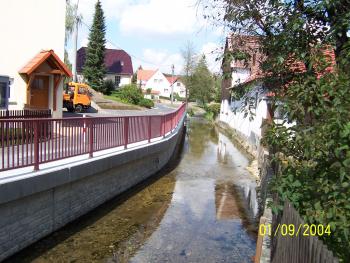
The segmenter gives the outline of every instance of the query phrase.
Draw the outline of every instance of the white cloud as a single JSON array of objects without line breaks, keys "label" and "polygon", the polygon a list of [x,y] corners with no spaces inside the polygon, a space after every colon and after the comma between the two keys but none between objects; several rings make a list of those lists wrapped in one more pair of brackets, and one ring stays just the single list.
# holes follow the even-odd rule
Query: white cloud
[{"label": "white cloud", "polygon": [[[102,6],[106,19],[119,19],[122,12],[129,7],[130,3],[130,0],[101,0]],[[80,0],[79,3],[79,13],[83,15],[83,19],[86,23],[91,24],[93,17],[95,8],[96,0]],[[77,0],[73,1],[71,2],[73,3],[77,3]]]},{"label": "white cloud", "polygon": [[190,34],[198,30],[203,23],[201,16],[196,14],[195,0],[148,0],[131,5],[121,14],[120,21],[120,28],[122,32],[126,34],[145,35],[153,37],[153,36],[164,35],[169,36],[183,34]]},{"label": "white cloud", "polygon": [[141,65],[142,65],[143,69],[159,69],[164,73],[171,73],[171,65],[174,64],[175,68],[175,74],[180,74],[182,69],[183,61],[181,55],[178,53],[171,53],[167,51],[162,50],[148,49],[144,49],[142,55],[141,59],[137,59],[133,58],[134,71],[135,70]]},{"label": "white cloud", "polygon": [[88,38],[83,38],[81,42],[80,41],[80,46],[78,47],[87,47],[87,46],[89,42]]},{"label": "white cloud", "polygon": [[[220,71],[221,63],[221,57],[223,53],[223,46],[222,46],[217,43],[209,42],[205,44],[204,44],[201,50],[201,54],[203,54],[207,57],[206,58],[208,65],[208,67],[212,72],[217,73]],[[218,57],[220,59],[217,61]]]}]

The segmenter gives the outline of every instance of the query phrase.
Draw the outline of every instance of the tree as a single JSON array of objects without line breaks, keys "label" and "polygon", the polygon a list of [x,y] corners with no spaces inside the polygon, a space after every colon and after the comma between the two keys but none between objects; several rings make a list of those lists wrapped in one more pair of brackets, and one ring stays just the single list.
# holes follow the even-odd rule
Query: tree
[{"label": "tree", "polygon": [[137,84],[137,72],[135,72],[132,77],[131,83],[133,84]]},{"label": "tree", "polygon": [[[68,42],[73,32],[76,25],[76,23],[80,23],[82,20],[82,15],[77,13],[78,9],[78,8],[77,4],[73,5],[70,1],[71,0],[66,0],[66,6],[65,27],[65,42],[64,59],[64,63],[69,67],[67,68],[72,69],[72,65],[70,61],[69,60],[68,54],[67,47]],[[64,82],[68,82],[71,80],[66,78]],[[77,19],[76,20],[76,15],[77,15]]]},{"label": "tree", "polygon": [[95,6],[95,12],[92,26],[90,30],[89,37],[89,41],[86,54],[86,59],[85,64],[83,70],[84,77],[92,88],[98,91],[103,91],[104,82],[103,81],[106,73],[105,64],[104,66],[105,46],[106,41],[105,36],[106,27],[105,24],[105,19],[101,4],[102,3],[98,0]]},{"label": "tree", "polygon": [[[264,54],[264,60],[260,62],[263,73],[262,81],[265,89],[275,95],[270,99],[273,110],[278,104],[286,114],[285,121],[295,124],[287,126],[273,122],[269,126],[265,142],[270,149],[275,165],[279,167],[272,183],[272,191],[277,192],[281,200],[289,199],[297,209],[307,223],[314,224],[331,225],[332,235],[321,237],[340,259],[347,260],[350,256],[350,197],[350,88],[350,51],[350,44],[348,34],[350,27],[350,7],[349,0],[319,0],[315,1],[255,0],[249,1],[233,0],[202,0],[204,8],[210,10],[207,15],[211,18],[226,24],[235,35],[241,34],[260,37],[260,52]],[[228,64],[239,55],[241,59],[249,58],[249,54],[239,54],[238,50],[224,54]],[[249,92],[250,87],[246,86],[234,93],[242,97]],[[216,13],[210,7],[224,9],[224,17],[211,16]],[[277,200],[272,206],[275,212],[282,206]],[[331,51],[335,51],[336,66],[332,64]]]},{"label": "tree", "polygon": [[184,75],[182,78],[186,87],[186,95],[185,93],[186,102],[187,104],[188,94],[188,90],[191,89],[191,85],[192,85],[191,81],[193,72],[195,67],[195,56],[196,56],[193,44],[192,42],[187,42],[183,49],[181,51],[182,56],[184,61],[184,65],[183,69]]},{"label": "tree", "polygon": [[214,87],[215,87],[214,89],[215,93],[213,98],[215,102],[220,103],[221,101],[221,92],[222,78],[219,74],[215,74],[213,75],[214,83]]},{"label": "tree", "polygon": [[199,100],[202,105],[204,105],[212,99],[214,92],[214,81],[212,77],[212,75],[207,66],[205,55],[202,55],[194,69],[193,75],[192,75],[191,79],[191,83],[190,90],[189,90],[191,98],[193,98]]}]

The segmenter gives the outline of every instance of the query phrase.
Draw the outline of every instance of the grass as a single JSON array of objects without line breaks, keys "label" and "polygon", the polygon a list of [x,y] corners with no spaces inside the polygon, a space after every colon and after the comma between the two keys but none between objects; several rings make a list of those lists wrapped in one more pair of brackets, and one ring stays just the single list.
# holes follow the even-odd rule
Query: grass
[{"label": "grass", "polygon": [[114,92],[110,95],[104,95],[104,98],[118,103],[114,104],[105,102],[107,103],[102,102],[98,103],[99,106],[104,109],[124,110],[139,110],[143,109],[143,108],[139,106],[123,100],[115,95],[115,92]]},{"label": "grass", "polygon": [[123,100],[115,95],[104,95],[105,100],[106,99],[109,99],[117,102],[129,105],[135,105],[133,104]]}]

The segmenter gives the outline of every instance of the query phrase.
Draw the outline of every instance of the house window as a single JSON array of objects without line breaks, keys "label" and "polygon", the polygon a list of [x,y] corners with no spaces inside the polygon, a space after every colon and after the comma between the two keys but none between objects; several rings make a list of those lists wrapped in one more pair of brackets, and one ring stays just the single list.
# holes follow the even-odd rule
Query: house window
[{"label": "house window", "polygon": [[115,83],[116,87],[119,87],[121,81],[121,77],[119,76],[115,76]]},{"label": "house window", "polygon": [[32,88],[42,90],[44,89],[44,81],[43,79],[35,78],[33,81]]},{"label": "house window", "polygon": [[180,87],[181,85],[181,83],[179,82],[177,82],[177,86]]},{"label": "house window", "polygon": [[168,89],[166,88],[165,87],[164,92],[168,92]]}]

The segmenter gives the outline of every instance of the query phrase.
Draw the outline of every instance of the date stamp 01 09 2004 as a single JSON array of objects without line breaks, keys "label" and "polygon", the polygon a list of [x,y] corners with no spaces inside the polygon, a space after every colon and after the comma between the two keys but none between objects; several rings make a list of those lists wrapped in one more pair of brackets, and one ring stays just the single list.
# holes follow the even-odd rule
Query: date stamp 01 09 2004
[{"label": "date stamp 01 09 2004", "polygon": [[308,225],[310,224],[301,224],[297,226],[293,224],[278,224],[276,228],[276,229],[273,230],[271,224],[260,224],[259,227],[259,235],[262,236],[268,235],[269,236],[276,236],[280,233],[283,236],[296,237],[300,235],[305,236],[319,236],[328,235],[328,237],[331,233],[331,229],[329,224],[325,226],[321,224],[316,225],[314,224]]}]

